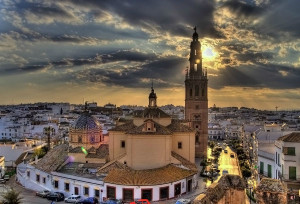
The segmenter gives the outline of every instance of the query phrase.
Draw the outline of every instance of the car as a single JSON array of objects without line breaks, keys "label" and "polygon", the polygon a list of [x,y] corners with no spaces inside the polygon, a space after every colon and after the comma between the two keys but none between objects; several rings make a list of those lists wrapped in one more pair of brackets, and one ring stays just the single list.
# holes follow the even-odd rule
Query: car
[{"label": "car", "polygon": [[130,202],[130,204],[150,204],[149,200],[147,199],[140,199],[134,202]]},{"label": "car", "polygon": [[6,182],[6,180],[4,179],[0,179],[0,184],[5,184]]},{"label": "car", "polygon": [[229,150],[224,149],[224,153],[226,153],[227,155],[228,151]]},{"label": "car", "polygon": [[65,202],[68,203],[75,203],[80,200],[81,196],[77,195],[72,195],[67,198],[65,198]]},{"label": "car", "polygon": [[212,163],[211,168],[216,169],[218,169],[218,164],[213,164]]},{"label": "car", "polygon": [[46,198],[48,194],[52,193],[48,190],[43,190],[41,191],[36,192],[36,196],[43,197],[41,198]]},{"label": "car", "polygon": [[189,199],[181,199],[177,200],[175,204],[191,204],[191,200]]},{"label": "car", "polygon": [[9,175],[5,175],[4,178],[7,182],[10,178],[10,176]]},{"label": "car", "polygon": [[222,175],[225,175],[229,173],[228,170],[223,170],[222,173]]},{"label": "car", "polygon": [[98,204],[99,202],[97,198],[93,197],[87,197],[89,198],[81,199],[75,203],[79,204]]},{"label": "car", "polygon": [[234,154],[232,152],[230,155],[231,158],[234,158]]},{"label": "car", "polygon": [[48,194],[47,197],[48,200],[59,201],[64,201],[64,194],[59,192],[55,192]]}]

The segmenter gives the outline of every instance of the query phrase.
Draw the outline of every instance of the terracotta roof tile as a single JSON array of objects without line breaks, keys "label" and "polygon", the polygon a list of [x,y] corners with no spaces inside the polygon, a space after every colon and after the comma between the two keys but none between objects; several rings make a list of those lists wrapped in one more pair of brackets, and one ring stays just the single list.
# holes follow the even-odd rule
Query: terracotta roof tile
[{"label": "terracotta roof tile", "polygon": [[170,116],[166,113],[160,109],[158,108],[146,108],[143,110],[138,110],[133,113],[134,118],[135,117],[146,118],[170,118]]},{"label": "terracotta roof tile", "polygon": [[192,132],[195,131],[191,128],[181,123],[181,121],[177,120],[172,120],[171,124],[167,126],[168,129],[173,132]]},{"label": "terracotta roof tile", "polygon": [[109,153],[109,145],[107,144],[102,144],[101,146],[96,149],[94,149],[96,148],[92,149],[93,147],[89,149],[91,150],[91,149],[94,150],[95,150],[95,154],[92,150],[91,152],[89,150],[88,156],[87,154],[86,158],[95,158],[104,159],[108,159]]},{"label": "terracotta roof tile", "polygon": [[197,166],[193,163],[189,161],[180,155],[176,153],[173,150],[171,153],[171,156],[175,158],[180,161],[182,165],[191,170],[196,172],[198,171]]},{"label": "terracotta roof tile", "polygon": [[143,131],[144,125],[144,124],[141,125],[135,128],[129,130],[125,133],[131,134],[135,134],[150,135],[171,135],[172,133],[169,129],[159,124],[152,120],[153,124],[154,123],[156,130],[155,132],[151,132]]},{"label": "terracotta roof tile", "polygon": [[68,147],[66,144],[62,144],[62,145],[57,146],[52,149],[35,165],[34,165],[36,168],[46,172],[49,172],[57,170],[68,158]]},{"label": "terracotta roof tile", "polygon": [[110,131],[127,131],[136,127],[133,123],[133,121],[130,121],[126,123],[115,127],[109,130]]},{"label": "terracotta roof tile", "polygon": [[174,182],[193,175],[196,173],[193,171],[181,168],[175,166],[170,164],[164,167],[155,169],[143,170],[136,170],[118,169],[116,168],[109,171],[108,175],[104,178],[104,182],[122,185],[135,185],[142,186],[153,185],[157,185]]},{"label": "terracotta roof tile", "polygon": [[280,137],[277,139],[285,142],[295,142],[299,143],[300,141],[300,132],[294,132]]}]

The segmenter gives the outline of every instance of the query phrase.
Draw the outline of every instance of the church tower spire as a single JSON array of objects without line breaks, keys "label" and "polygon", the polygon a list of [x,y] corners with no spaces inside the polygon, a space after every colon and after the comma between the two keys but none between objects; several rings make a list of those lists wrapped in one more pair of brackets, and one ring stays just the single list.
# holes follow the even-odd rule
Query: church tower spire
[{"label": "church tower spire", "polygon": [[207,153],[208,124],[208,108],[207,85],[208,83],[207,74],[202,68],[202,59],[201,44],[198,38],[199,37],[197,31],[196,27],[194,27],[194,32],[192,36],[192,40],[190,44],[190,56],[189,58],[190,66],[187,71],[185,82],[185,118],[188,122],[191,128],[196,129],[195,142],[195,149],[196,157],[206,157]]},{"label": "church tower spire", "polygon": [[149,95],[149,103],[148,107],[151,108],[156,108],[157,106],[157,97],[155,91],[154,93],[153,83],[152,81],[151,91]]},{"label": "church tower spire", "polygon": [[198,34],[196,30],[196,27],[194,27],[194,32],[192,37],[193,39],[190,45],[190,59],[189,57],[190,65],[190,70],[189,75],[193,77],[193,78],[197,78],[201,77],[202,73],[202,59],[201,44],[199,40],[198,39]]}]

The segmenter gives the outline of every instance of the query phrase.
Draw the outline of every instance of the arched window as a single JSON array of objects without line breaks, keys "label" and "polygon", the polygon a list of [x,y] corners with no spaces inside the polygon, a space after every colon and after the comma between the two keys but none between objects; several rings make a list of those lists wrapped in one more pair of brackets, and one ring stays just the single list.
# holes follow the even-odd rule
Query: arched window
[{"label": "arched window", "polygon": [[196,85],[195,88],[195,96],[199,96],[199,85]]}]

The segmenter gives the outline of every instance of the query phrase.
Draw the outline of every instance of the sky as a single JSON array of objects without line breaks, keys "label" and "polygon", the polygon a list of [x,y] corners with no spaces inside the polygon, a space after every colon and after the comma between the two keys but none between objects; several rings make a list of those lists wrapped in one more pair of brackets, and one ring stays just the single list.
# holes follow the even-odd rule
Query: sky
[{"label": "sky", "polygon": [[271,110],[278,106],[278,110],[300,109],[300,0],[294,0],[135,0],[0,0],[0,104],[11,104],[41,102],[67,102],[79,104],[84,101],[97,102],[100,106],[110,102],[118,105],[147,105],[152,80],[158,97],[158,105],[172,104],[177,105],[184,105],[184,86],[185,70],[188,65],[189,49],[194,27],[196,25],[203,51],[203,65],[208,71],[208,94],[209,106],[243,106]]}]

